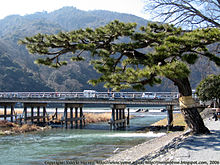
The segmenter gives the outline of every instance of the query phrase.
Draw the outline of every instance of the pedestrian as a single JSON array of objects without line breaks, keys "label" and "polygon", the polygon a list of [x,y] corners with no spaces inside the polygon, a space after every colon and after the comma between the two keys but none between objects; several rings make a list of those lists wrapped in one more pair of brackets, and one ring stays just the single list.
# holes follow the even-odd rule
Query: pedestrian
[{"label": "pedestrian", "polygon": [[217,115],[215,114],[217,113],[213,113],[213,115],[212,119],[215,119],[216,122],[218,119]]}]

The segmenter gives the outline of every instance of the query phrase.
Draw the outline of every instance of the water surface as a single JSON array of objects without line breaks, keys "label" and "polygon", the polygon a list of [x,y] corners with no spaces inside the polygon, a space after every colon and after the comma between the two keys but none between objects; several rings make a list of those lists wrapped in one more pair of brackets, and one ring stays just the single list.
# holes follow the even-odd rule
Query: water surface
[{"label": "water surface", "polygon": [[145,141],[162,135],[163,133],[156,134],[151,132],[145,133],[136,133],[136,131],[148,125],[166,117],[166,112],[162,113],[133,113],[131,114],[137,116],[130,121],[130,126],[125,130],[119,130],[113,131],[109,130],[109,125],[106,123],[92,124],[88,125],[83,129],[67,129],[57,128],[49,130],[43,132],[23,134],[19,135],[9,136],[4,136],[0,137],[0,164],[11,165],[24,165],[28,164],[35,165],[42,164],[47,161],[61,161],[65,160],[82,161],[94,161],[103,160],[121,151],[141,143]]}]

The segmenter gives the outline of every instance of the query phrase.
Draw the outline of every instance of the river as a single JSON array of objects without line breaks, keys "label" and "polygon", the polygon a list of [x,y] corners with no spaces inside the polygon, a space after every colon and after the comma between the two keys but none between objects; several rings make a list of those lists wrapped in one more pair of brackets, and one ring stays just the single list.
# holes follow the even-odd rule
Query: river
[{"label": "river", "polygon": [[55,128],[41,132],[24,134],[9,136],[0,136],[0,164],[9,165],[35,165],[44,164],[44,162],[62,161],[66,160],[79,161],[96,161],[103,160],[119,152],[156,137],[163,135],[165,133],[155,133],[151,132],[145,133],[137,133],[137,129],[138,130],[142,128],[166,117],[166,112],[157,112],[135,113],[134,111],[130,114],[136,116],[130,120],[130,126],[124,130],[115,130],[113,131],[109,130],[109,126],[107,123],[91,124],[87,125],[82,129],[73,129]]}]

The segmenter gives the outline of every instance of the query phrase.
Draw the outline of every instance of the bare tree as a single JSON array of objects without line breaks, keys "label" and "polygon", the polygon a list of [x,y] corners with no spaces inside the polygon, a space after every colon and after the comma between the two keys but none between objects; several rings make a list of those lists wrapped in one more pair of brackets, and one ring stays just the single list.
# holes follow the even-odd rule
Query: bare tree
[{"label": "bare tree", "polygon": [[171,23],[185,28],[190,29],[201,27],[220,27],[220,0],[144,0],[146,4],[145,11],[152,16],[154,22],[156,20],[165,23]]}]

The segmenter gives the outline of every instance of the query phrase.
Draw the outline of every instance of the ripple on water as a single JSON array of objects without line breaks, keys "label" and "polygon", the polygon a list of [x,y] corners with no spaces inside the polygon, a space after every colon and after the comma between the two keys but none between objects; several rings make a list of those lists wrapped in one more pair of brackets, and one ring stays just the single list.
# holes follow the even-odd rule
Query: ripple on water
[{"label": "ripple on water", "polygon": [[[54,129],[39,133],[0,137],[0,164],[9,165],[23,165],[30,164],[35,165],[41,164],[45,161],[64,160],[79,160],[88,161],[103,160],[111,156],[116,153],[141,143],[149,139],[160,136],[164,135],[164,133],[160,133],[156,134],[152,132],[144,133],[135,133],[132,129],[136,127],[139,127],[147,123],[151,123],[161,119],[162,116],[158,116],[157,118],[152,118],[152,116],[142,116],[139,119],[135,118],[131,123],[132,126],[126,131],[108,131],[109,127],[106,123],[105,125],[101,124],[97,126],[92,124],[84,129],[79,130],[75,129],[71,130],[61,129]],[[94,128],[98,128],[97,130]]]}]

